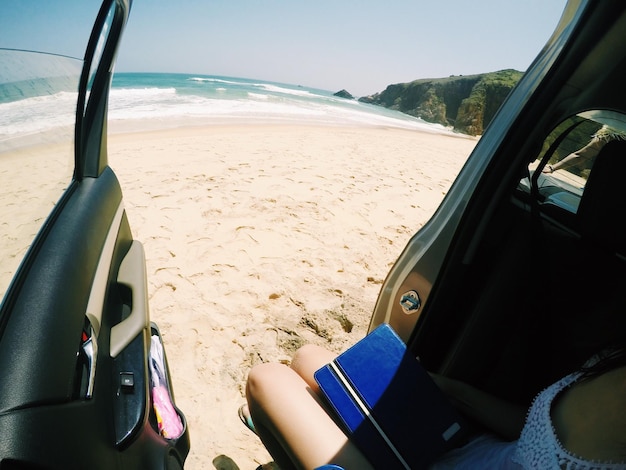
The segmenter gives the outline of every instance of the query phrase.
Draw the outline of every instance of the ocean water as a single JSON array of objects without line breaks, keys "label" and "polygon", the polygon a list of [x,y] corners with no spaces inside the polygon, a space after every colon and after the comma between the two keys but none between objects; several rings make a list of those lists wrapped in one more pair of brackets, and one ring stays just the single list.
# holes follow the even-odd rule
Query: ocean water
[{"label": "ocean water", "polygon": [[407,128],[435,132],[449,132],[442,126],[434,125],[399,112],[333,96],[333,92],[299,86],[248,79],[187,74],[157,74],[122,73],[114,75],[109,116],[112,121],[132,121],[136,123],[145,119],[167,122],[177,125],[242,122],[292,122],[333,125],[338,124],[358,124]]},{"label": "ocean water", "polygon": [[[333,92],[304,87],[257,80],[188,74],[138,73],[119,73],[114,75],[109,104],[109,132],[127,132],[194,125],[250,123],[303,123],[325,125],[363,125],[397,127],[439,133],[450,133],[448,129],[395,111],[333,96]],[[0,147],[30,141],[43,134],[65,139],[71,138],[77,92],[65,88],[55,92],[53,87],[38,96],[14,96],[0,100]]]},{"label": "ocean water", "polygon": [[27,51],[0,49],[0,152],[7,148],[18,147],[42,140],[41,135],[48,135],[47,141],[71,139],[76,106],[78,83],[83,61],[67,57]]}]

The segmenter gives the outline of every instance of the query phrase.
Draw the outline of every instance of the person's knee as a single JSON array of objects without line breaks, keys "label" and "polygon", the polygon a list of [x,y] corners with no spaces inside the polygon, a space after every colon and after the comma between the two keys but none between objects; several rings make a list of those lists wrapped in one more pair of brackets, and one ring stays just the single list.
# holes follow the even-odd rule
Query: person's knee
[{"label": "person's knee", "polygon": [[267,393],[271,393],[282,381],[281,377],[289,370],[285,365],[277,363],[263,363],[253,367],[249,372],[246,384],[246,393],[248,400],[253,399],[257,399],[261,396]]},{"label": "person's knee", "polygon": [[300,363],[305,363],[310,361],[320,354],[320,351],[324,349],[314,344],[306,344],[297,349],[292,358],[291,365],[292,363],[292,367]]},{"label": "person's knee", "polygon": [[322,347],[312,344],[306,344],[298,349],[292,358],[291,367],[303,377],[312,377],[314,371],[333,360],[335,356],[335,354]]}]

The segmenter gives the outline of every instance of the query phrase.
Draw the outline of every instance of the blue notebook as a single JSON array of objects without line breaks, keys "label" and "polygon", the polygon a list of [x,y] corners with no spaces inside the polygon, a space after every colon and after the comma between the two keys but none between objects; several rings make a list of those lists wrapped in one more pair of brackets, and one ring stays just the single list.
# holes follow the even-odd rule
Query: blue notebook
[{"label": "blue notebook", "polygon": [[461,444],[465,438],[465,427],[460,416],[415,357],[408,353],[405,345],[389,325],[383,324],[330,363],[315,372],[315,378],[323,394],[335,412],[345,432],[376,468],[393,469],[417,469],[426,467],[441,454]]}]

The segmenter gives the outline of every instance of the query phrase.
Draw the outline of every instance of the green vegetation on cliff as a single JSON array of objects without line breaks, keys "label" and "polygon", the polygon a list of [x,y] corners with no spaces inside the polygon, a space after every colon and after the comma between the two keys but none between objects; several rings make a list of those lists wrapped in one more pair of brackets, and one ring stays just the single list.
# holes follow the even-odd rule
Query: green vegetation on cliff
[{"label": "green vegetation on cliff", "polygon": [[359,101],[379,105],[406,113],[428,121],[454,127],[457,131],[472,135],[480,135],[491,120],[506,97],[522,76],[522,72],[514,70],[504,70],[500,71],[468,76],[454,76],[436,79],[422,79],[407,83],[389,85],[384,91],[359,99]]}]

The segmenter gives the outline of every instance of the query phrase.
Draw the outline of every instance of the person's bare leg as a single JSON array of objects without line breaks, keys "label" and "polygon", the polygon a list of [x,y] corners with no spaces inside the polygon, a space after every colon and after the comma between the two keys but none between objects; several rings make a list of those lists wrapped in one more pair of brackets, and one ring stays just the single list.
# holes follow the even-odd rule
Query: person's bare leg
[{"label": "person's bare leg", "polygon": [[323,366],[331,362],[336,358],[336,354],[322,347],[311,344],[307,344],[298,349],[292,358],[291,367],[294,370],[305,380],[311,389],[317,393],[319,392],[319,387],[314,378],[314,372]]},{"label": "person's bare leg", "polygon": [[291,468],[313,469],[324,464],[331,463],[339,465],[347,470],[356,469],[371,469],[370,465],[365,458],[349,440],[322,407],[316,394],[296,371],[281,364],[261,364],[251,369],[247,384],[247,400],[257,433],[280,467],[285,470]]}]

